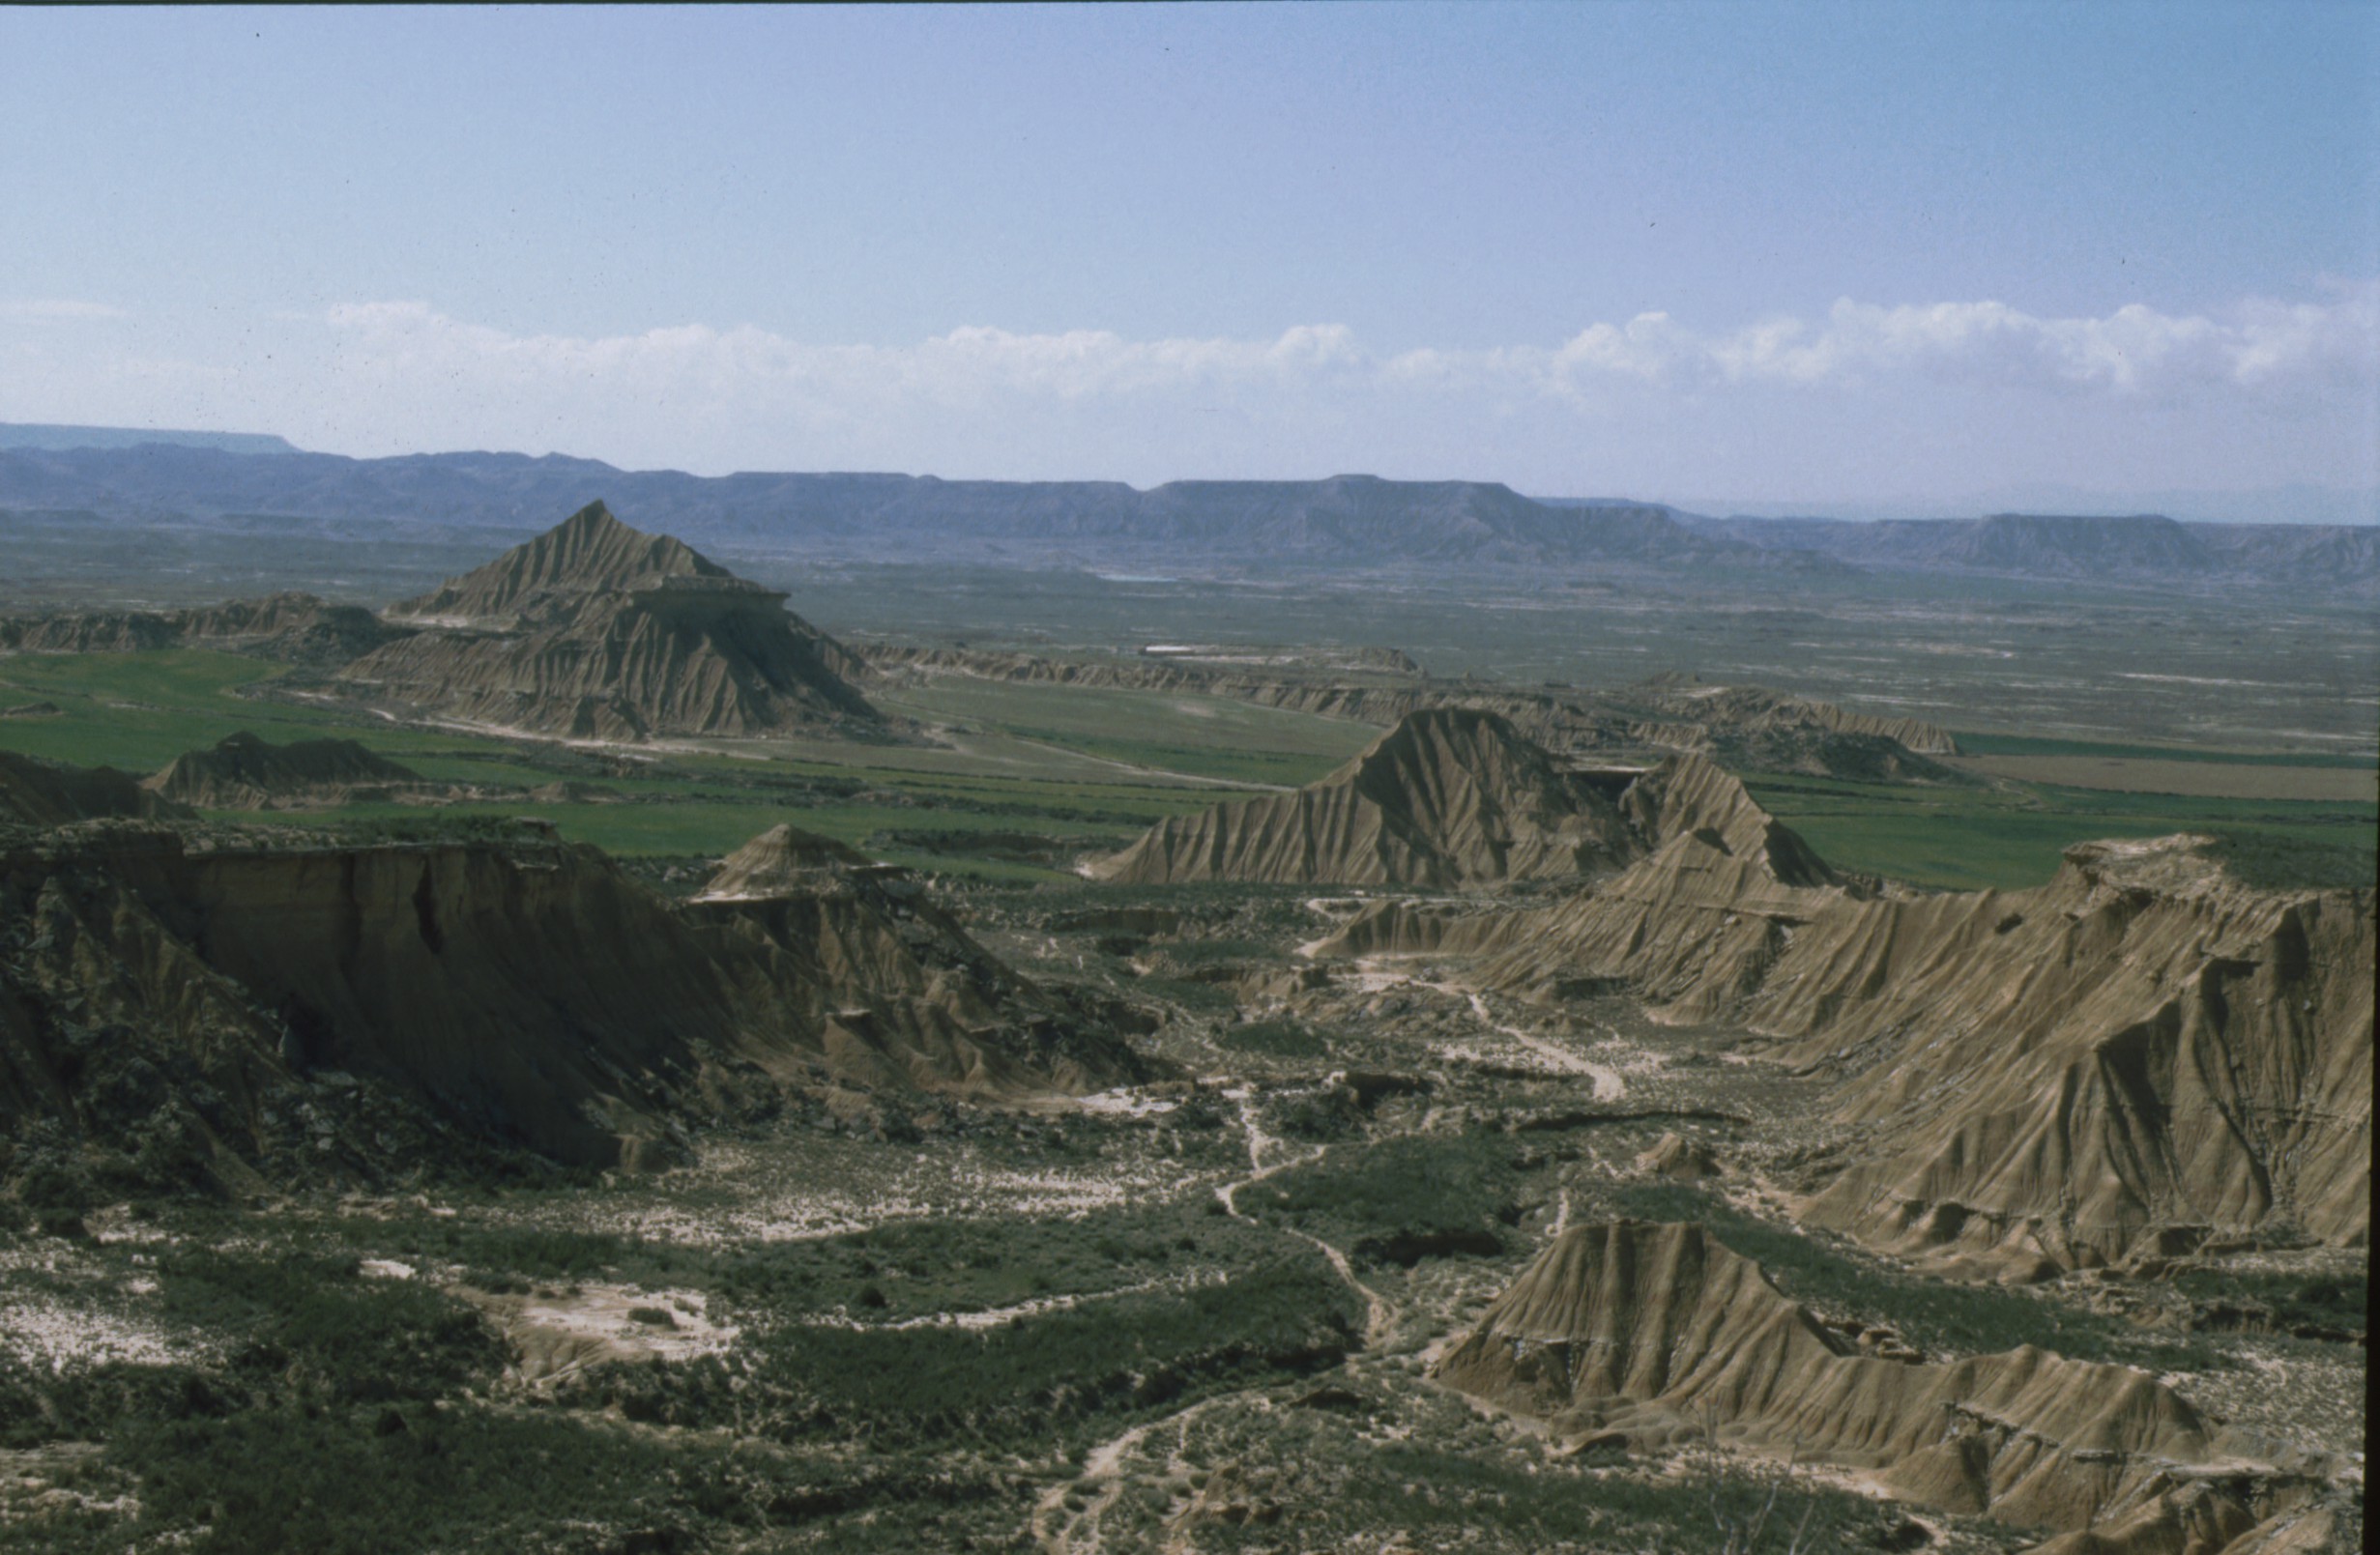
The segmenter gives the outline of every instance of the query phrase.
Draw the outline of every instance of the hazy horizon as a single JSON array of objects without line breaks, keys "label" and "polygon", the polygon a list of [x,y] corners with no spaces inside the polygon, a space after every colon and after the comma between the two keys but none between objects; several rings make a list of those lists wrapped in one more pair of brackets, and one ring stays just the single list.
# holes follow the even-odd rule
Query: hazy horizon
[{"label": "hazy horizon", "polygon": [[19,154],[1,160],[0,418],[263,430],[351,456],[486,446],[689,471],[900,469],[981,478],[1286,478],[1357,469],[1395,478],[1486,477],[1539,493],[1720,494],[1773,510],[1964,506],[1991,493],[2096,493],[2112,508],[2330,489],[2370,515],[2380,476],[2380,10],[2322,7],[1938,5],[768,10],[12,11],[0,15],[0,121]]}]

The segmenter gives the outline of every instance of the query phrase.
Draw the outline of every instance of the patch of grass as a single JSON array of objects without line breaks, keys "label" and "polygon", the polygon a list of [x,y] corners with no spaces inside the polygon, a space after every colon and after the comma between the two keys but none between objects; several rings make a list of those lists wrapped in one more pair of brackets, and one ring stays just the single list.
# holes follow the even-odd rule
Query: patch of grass
[{"label": "patch of grass", "polygon": [[2362,884],[2371,881],[2380,809],[2359,803],[2197,798],[2026,784],[2000,790],[1951,791],[1755,774],[1746,780],[1756,798],[1840,868],[1950,889],[2022,889],[2046,883],[2059,868],[2066,848],[2084,841],[2200,832],[2224,837],[2252,873],[2252,883],[2278,887],[2346,882],[2362,868]]},{"label": "patch of grass", "polygon": [[2151,745],[1965,732],[1954,732],[1961,756],[2070,756],[2344,769],[2370,769],[2373,763],[2368,757],[2308,752],[2247,752],[2204,749],[2200,747]]},{"label": "patch of grass", "polygon": [[1513,1143],[1502,1137],[1427,1135],[1335,1147],[1320,1161],[1286,1170],[1239,1192],[1239,1209],[1262,1220],[1286,1222],[1350,1244],[1389,1245],[1403,1239],[1420,1244],[1478,1249],[1481,1236],[1498,1241],[1520,1179]]},{"label": "patch of grass", "polygon": [[1288,1060],[1319,1060],[1328,1057],[1329,1047],[1323,1036],[1292,1017],[1226,1025],[1215,1033],[1216,1044],[1228,1050]]}]

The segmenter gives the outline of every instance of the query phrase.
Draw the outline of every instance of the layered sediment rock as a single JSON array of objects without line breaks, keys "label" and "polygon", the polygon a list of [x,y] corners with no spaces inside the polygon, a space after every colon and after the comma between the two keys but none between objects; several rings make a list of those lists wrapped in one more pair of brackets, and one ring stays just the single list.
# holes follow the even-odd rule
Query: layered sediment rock
[{"label": "layered sediment rock", "polygon": [[466,1134],[572,1163],[643,1165],[674,1155],[686,1122],[738,1113],[786,1092],[835,1080],[973,1095],[1014,1095],[1095,1086],[1138,1074],[1138,1060],[1089,1015],[1039,994],[965,937],[912,883],[884,881],[677,912],[593,849],[545,841],[334,848],[244,845],[192,852],[168,829],[121,825],[27,835],[0,851],[0,920],[14,927],[0,965],[0,1124],[50,1118],[122,1148],[144,1129],[164,1130],[233,1176],[270,1154],[277,1126],[270,1100],[302,1077],[328,1072],[385,1086]]},{"label": "layered sediment rock", "polygon": [[784,595],[741,579],[670,537],[644,534],[619,522],[598,502],[549,532],[427,594],[389,608],[389,622],[419,629],[343,668],[335,682],[347,693],[392,708],[498,728],[590,738],[635,739],[659,734],[750,735],[801,728],[874,726],[879,715],[839,673],[852,662],[839,645],[784,609]]},{"label": "layered sediment rock", "polygon": [[2265,1231],[2354,1246],[2367,1241],[2375,936],[2370,891],[2258,892],[2230,878],[2192,837],[2077,846],[2051,883],[2031,891],[1919,895],[1861,892],[1807,874],[1797,848],[1760,852],[1757,822],[1740,814],[1733,831],[1675,829],[1658,851],[1590,892],[1540,910],[1458,916],[1398,905],[1379,907],[1320,948],[1321,954],[1427,953],[1473,958],[1472,981],[1550,999],[1580,978],[1623,978],[1669,1020],[1733,1022],[1775,1039],[1781,1059],[1837,1077],[1831,1115],[1864,1142],[1806,1213],[1883,1247],[1959,1254],[1976,1271],[2008,1274],[2115,1262],[2146,1245]]},{"label": "layered sediment rock", "polygon": [[1132,885],[1221,880],[1300,883],[1397,884],[1445,888],[1533,878],[1569,878],[1634,855],[1640,844],[1604,782],[1566,770],[1498,715],[1468,708],[1434,708],[1411,714],[1345,767],[1296,792],[1228,803],[1162,822],[1124,851],[1092,867],[1095,877]]},{"label": "layered sediment rock", "polygon": [[1644,1450],[1674,1446],[1711,1431],[1728,1447],[1866,1472],[1893,1496],[1937,1509],[2065,1531],[2137,1522],[2141,1534],[2180,1533],[2162,1548],[2212,1551],[2304,1504],[2336,1465],[2318,1460],[2274,1464],[2151,1376],[2129,1368],[2070,1360],[2032,1346],[1932,1364],[1852,1354],[1842,1340],[1698,1225],[1620,1222],[1573,1227],[1553,1241],[1436,1367],[1440,1381],[1500,1406],[1546,1420],[1561,1438]]}]

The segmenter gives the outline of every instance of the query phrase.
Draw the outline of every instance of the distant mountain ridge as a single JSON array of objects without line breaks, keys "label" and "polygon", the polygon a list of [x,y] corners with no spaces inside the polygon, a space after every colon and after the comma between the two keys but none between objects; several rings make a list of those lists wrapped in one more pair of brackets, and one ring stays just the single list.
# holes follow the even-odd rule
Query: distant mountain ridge
[{"label": "distant mountain ridge", "polygon": [[1843,560],[1874,571],[1943,572],[2089,581],[2212,583],[2230,580],[2294,587],[2349,588],[2367,592],[2380,582],[2380,528],[2337,525],[2186,523],[2159,514],[2104,516],[1999,513],[1971,519],[1846,520],[1814,518],[1710,518],[1679,514],[1680,526],[1706,536]]},{"label": "distant mountain ridge", "polygon": [[2138,587],[2262,587],[2364,596],[2380,593],[2380,527],[2184,522],[2152,513],[2106,517],[2005,512],[1970,519],[1712,518],[1632,499],[1531,499],[1494,481],[1399,481],[1355,475],[1293,481],[1187,480],[1141,490],[1119,482],[955,480],[884,473],[741,473],[721,476],[617,469],[598,460],[467,451],[364,459],[291,450],[267,453],[149,441],[119,446],[11,446],[0,437],[0,508],[170,526],[297,519],[332,526],[366,521],[504,532],[507,539],[603,499],[696,544],[865,562],[919,560],[1030,566],[1143,562],[1263,568],[1605,567],[1661,572],[1781,572],[1845,579],[1866,572],[2010,577]]},{"label": "distant mountain ridge", "polygon": [[948,480],[890,474],[745,473],[709,478],[677,472],[624,472],[592,459],[492,453],[423,454],[366,460],[305,452],[261,459],[207,448],[151,446],[126,449],[0,449],[0,508],[88,511],[102,518],[202,521],[256,514],[335,520],[415,520],[516,531],[603,499],[698,543],[792,544],[808,550],[914,558],[920,543],[950,559],[1014,557],[1017,552],[1149,552],[1329,565],[1577,562],[1843,570],[1841,562],[1695,533],[1655,504],[1609,504],[1587,511],[1549,507],[1492,481],[1404,482],[1353,475],[1310,481],[1179,481],[1144,491],[1117,482]]},{"label": "distant mountain ridge", "polygon": [[196,446],[242,454],[286,454],[300,451],[279,435],[147,428],[130,428],[67,424],[0,422],[0,448],[64,449],[76,448],[123,449],[147,444]]}]

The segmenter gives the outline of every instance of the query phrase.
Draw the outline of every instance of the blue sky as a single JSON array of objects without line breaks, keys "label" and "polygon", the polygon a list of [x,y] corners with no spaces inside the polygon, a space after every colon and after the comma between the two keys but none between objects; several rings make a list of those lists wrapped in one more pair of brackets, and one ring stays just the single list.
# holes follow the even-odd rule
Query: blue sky
[{"label": "blue sky", "polygon": [[2219,507],[2238,493],[2380,485],[2380,6],[1659,5],[593,11],[5,11],[0,33],[0,418],[279,431],[303,446],[362,454],[487,446],[684,468],[891,468],[961,476],[1467,475],[1548,493],[1617,493],[1748,505],[1929,507],[2018,491]]}]

